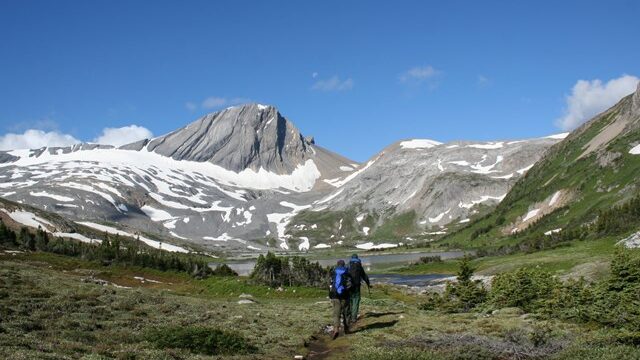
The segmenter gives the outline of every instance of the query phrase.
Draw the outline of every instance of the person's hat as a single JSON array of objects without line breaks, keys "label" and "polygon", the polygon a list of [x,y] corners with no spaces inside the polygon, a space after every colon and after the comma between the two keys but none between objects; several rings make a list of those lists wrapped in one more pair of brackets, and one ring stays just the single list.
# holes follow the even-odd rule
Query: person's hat
[{"label": "person's hat", "polygon": [[345,266],[345,261],[341,259],[342,260],[338,260],[337,263],[338,266]]},{"label": "person's hat", "polygon": [[358,255],[356,254],[352,254],[351,257],[353,259],[358,259]]}]

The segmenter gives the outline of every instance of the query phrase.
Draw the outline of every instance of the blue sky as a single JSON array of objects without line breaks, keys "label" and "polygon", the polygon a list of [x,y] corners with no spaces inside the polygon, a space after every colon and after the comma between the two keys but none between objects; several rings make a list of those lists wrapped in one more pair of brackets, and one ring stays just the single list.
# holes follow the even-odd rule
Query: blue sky
[{"label": "blue sky", "polygon": [[411,138],[429,138],[441,141],[461,139],[485,140],[536,137],[569,129],[633,89],[640,73],[639,3],[635,1],[272,1],[4,1],[0,2],[0,141],[25,135],[30,130],[89,141],[105,136],[104,129],[136,125],[125,132],[163,134],[189,123],[201,115],[245,100],[275,105],[307,135],[314,135],[318,144],[362,162],[396,140]]}]

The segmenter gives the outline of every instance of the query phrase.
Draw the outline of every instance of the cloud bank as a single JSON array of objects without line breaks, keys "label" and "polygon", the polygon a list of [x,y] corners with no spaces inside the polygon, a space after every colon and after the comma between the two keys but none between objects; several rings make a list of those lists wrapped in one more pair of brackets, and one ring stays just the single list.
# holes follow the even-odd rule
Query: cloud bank
[{"label": "cloud bank", "polygon": [[[37,129],[29,129],[21,133],[8,133],[4,135],[0,135],[0,150],[31,149],[35,149],[45,147],[62,147],[69,146],[84,142],[71,135],[61,133],[57,131],[45,131]],[[119,146],[147,138],[153,137],[152,132],[143,127],[135,125],[131,125],[119,128],[107,128],[103,129],[101,135],[93,139],[91,142],[107,145]]]},{"label": "cloud bank", "polygon": [[46,132],[42,130],[30,129],[21,134],[10,133],[0,136],[0,150],[29,149],[33,149],[52,146],[67,146],[82,142],[81,141],[68,134],[63,134],[56,131],[52,131]]},{"label": "cloud bank", "polygon": [[343,80],[336,75],[335,75],[330,78],[326,79],[321,79],[317,81],[313,84],[311,88],[312,90],[328,92],[333,91],[342,91],[351,90],[354,85],[353,79],[349,78]]},{"label": "cloud bank", "polygon": [[102,134],[94,139],[93,142],[96,143],[108,145],[112,145],[117,147],[145,139],[152,138],[153,136],[152,132],[146,128],[136,125],[131,125],[119,128],[107,128],[103,129]]},{"label": "cloud bank", "polygon": [[556,125],[562,130],[569,131],[574,129],[594,116],[612,106],[623,97],[635,91],[638,83],[640,79],[631,75],[624,75],[618,78],[612,79],[605,83],[601,79],[590,80],[578,80],[572,89],[571,94],[566,96],[566,105],[564,111],[564,115],[555,121]]},{"label": "cloud bank", "polygon": [[432,80],[441,74],[441,72],[430,65],[414,67],[400,74],[398,78],[400,82],[405,83],[419,83],[426,82]]},{"label": "cloud bank", "polygon": [[194,112],[199,109],[209,110],[226,106],[231,106],[251,102],[251,100],[246,98],[238,97],[231,98],[214,96],[211,96],[206,98],[199,103],[192,101],[185,102],[185,106],[190,112]]}]

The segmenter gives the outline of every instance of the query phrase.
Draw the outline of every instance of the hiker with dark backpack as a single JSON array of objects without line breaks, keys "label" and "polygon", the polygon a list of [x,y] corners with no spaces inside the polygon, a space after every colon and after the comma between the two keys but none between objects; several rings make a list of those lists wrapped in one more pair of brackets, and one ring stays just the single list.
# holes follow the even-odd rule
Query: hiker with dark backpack
[{"label": "hiker with dark backpack", "polygon": [[361,296],[360,290],[362,281],[364,281],[370,289],[370,282],[368,277],[357,254],[352,254],[350,261],[348,271],[353,282],[353,285],[350,292],[350,314],[349,323],[352,324],[358,320],[358,315]]},{"label": "hiker with dark backpack", "polygon": [[349,329],[348,325],[349,315],[349,293],[352,286],[353,282],[345,266],[344,260],[338,260],[337,265],[331,272],[329,292],[329,297],[331,301],[333,309],[333,340],[338,337],[342,318],[344,329],[344,333],[348,335]]}]

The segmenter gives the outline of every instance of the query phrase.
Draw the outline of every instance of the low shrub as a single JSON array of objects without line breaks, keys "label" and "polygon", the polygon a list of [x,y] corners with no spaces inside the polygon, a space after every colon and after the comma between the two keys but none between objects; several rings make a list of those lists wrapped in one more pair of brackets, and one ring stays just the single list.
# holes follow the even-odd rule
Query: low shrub
[{"label": "low shrub", "polygon": [[210,273],[214,276],[230,276],[230,277],[234,276],[238,276],[238,273],[231,269],[227,264],[223,263],[219,265]]},{"label": "low shrub", "polygon": [[210,355],[239,354],[247,354],[254,353],[258,350],[247,342],[245,338],[237,334],[214,328],[200,327],[165,327],[148,330],[145,334],[145,339],[154,344],[159,348],[175,348],[186,349],[194,353]]},{"label": "low shrub", "polygon": [[422,264],[439,263],[443,262],[442,258],[439,256],[422,256],[424,257],[420,257],[417,263],[418,264]]},{"label": "low shrub", "polygon": [[481,304],[486,300],[487,292],[481,281],[471,279],[475,270],[470,266],[470,257],[466,256],[460,262],[460,266],[457,275],[457,282],[448,282],[445,289],[444,293],[441,295],[434,293],[428,294],[426,299],[419,307],[424,310],[440,310],[446,312],[467,312]]},{"label": "low shrub", "polygon": [[489,298],[489,303],[493,306],[498,308],[511,307],[518,307],[527,312],[532,312],[542,307],[545,300],[549,298],[556,288],[560,287],[560,282],[548,272],[538,267],[533,268],[525,267],[512,272],[504,273],[495,276],[492,282],[491,291]]}]

